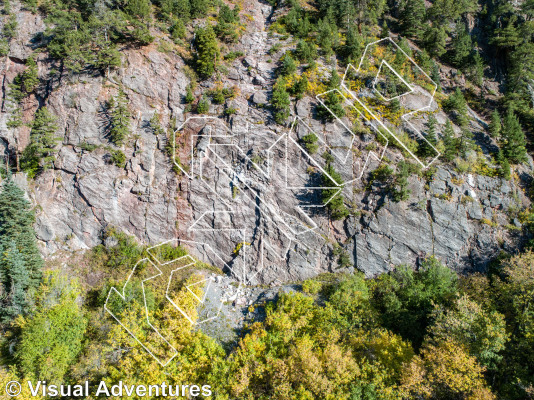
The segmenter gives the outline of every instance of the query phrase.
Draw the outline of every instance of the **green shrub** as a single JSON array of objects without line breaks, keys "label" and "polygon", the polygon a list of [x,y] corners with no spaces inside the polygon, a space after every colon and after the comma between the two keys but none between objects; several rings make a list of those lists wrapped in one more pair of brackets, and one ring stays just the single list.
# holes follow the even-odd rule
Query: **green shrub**
[{"label": "green shrub", "polygon": [[203,96],[201,100],[198,102],[197,107],[196,109],[199,114],[205,114],[209,112],[209,108],[210,104],[208,99],[207,98]]},{"label": "green shrub", "polygon": [[311,279],[307,280],[302,283],[302,288],[303,292],[308,294],[315,295],[319,293],[322,287],[322,286],[321,282]]},{"label": "green shrub", "polygon": [[126,161],[126,157],[124,153],[120,150],[111,150],[110,155],[111,153],[111,162],[115,165],[120,168],[124,168]]},{"label": "green shrub", "polygon": [[332,188],[330,189],[322,189],[321,195],[322,201],[326,206],[330,212],[332,219],[339,220],[346,218],[349,214],[349,212],[344,203],[344,199],[340,190],[343,186],[343,180],[341,176],[334,168],[328,160],[325,169],[326,174],[322,174],[322,186],[326,188]]},{"label": "green shrub", "polygon": [[311,133],[307,135],[306,135],[301,138],[301,141],[303,145],[309,154],[315,154],[320,146],[317,143],[318,139],[316,135],[312,133]]},{"label": "green shrub", "polygon": [[224,56],[224,59],[228,61],[232,61],[236,59],[237,58],[244,56],[244,53],[241,51],[231,51]]},{"label": "green shrub", "polygon": [[184,98],[185,103],[187,104],[191,104],[194,100],[194,96],[192,90],[190,86],[188,86],[186,90],[186,94]]}]

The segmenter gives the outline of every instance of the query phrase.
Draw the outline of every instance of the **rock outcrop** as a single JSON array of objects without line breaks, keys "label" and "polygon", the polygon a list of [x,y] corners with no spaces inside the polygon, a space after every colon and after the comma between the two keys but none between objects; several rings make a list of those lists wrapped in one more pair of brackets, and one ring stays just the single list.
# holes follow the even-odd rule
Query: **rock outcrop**
[{"label": "rock outcrop", "polygon": [[[156,43],[143,48],[123,50],[123,67],[106,76],[83,74],[62,77],[59,81],[49,82],[24,103],[25,121],[40,106],[45,105],[57,116],[61,140],[54,166],[28,184],[28,193],[37,209],[36,232],[46,256],[60,249],[88,249],[102,242],[102,231],[110,225],[133,235],[143,242],[153,244],[175,238],[207,242],[224,254],[220,266],[229,265],[235,275],[239,267],[238,236],[213,231],[209,233],[192,232],[189,228],[203,213],[220,210],[218,201],[210,189],[173,171],[173,163],[165,148],[169,139],[165,134],[155,134],[147,127],[155,112],[159,114],[163,127],[179,126],[187,119],[182,98],[189,82],[181,57],[175,52],[163,52]],[[331,222],[324,211],[314,212],[313,218],[320,232],[300,235],[300,243],[286,238],[268,208],[254,203],[254,197],[232,191],[232,178],[214,169],[210,176],[212,188],[218,186],[239,213],[227,221],[233,228],[246,222],[251,228],[247,284],[305,279],[321,272],[339,270],[338,257],[344,251],[353,266],[369,275],[385,272],[401,263],[411,264],[433,254],[456,270],[483,270],[500,250],[514,251],[520,241],[520,224],[516,214],[530,203],[518,183],[497,178],[460,174],[440,166],[429,181],[414,176],[409,179],[410,200],[396,203],[377,187],[366,190],[364,183],[346,188],[344,192],[354,214],[343,222]],[[259,155],[262,166],[266,166],[266,151],[290,129],[275,124],[267,107],[280,53],[268,55],[268,51],[276,42],[289,47],[276,35],[267,32],[272,7],[261,2],[246,2],[243,12],[251,16],[246,32],[234,49],[245,54],[227,66],[227,74],[218,78],[225,87],[236,86],[238,95],[223,105],[211,105],[210,114],[220,116],[225,108],[236,109],[230,118],[218,117],[235,135],[234,142],[251,158]],[[114,149],[107,138],[105,103],[117,90],[119,84],[124,86],[133,116],[131,137],[123,148],[127,164],[116,166],[109,160]],[[20,34],[0,65],[4,83],[2,89],[4,99],[10,82],[24,67],[23,62],[31,52],[31,38],[45,28],[42,19],[25,11],[18,14]],[[296,163],[284,174],[274,174],[249,186],[265,201],[296,220],[300,217],[291,213],[303,200],[296,191],[283,192],[287,176],[298,178],[300,165]],[[28,128],[7,129],[8,111],[5,105],[0,118],[0,128],[6,156],[28,144]],[[337,128],[325,125],[313,118],[316,99],[305,97],[296,103],[292,114],[300,117],[318,132],[330,132]],[[234,155],[225,154],[243,180],[252,178],[255,169]],[[53,62],[39,55],[39,70],[43,83]],[[338,166],[342,175],[353,176],[356,168],[354,163]],[[364,149],[374,139],[363,135],[354,146]],[[197,97],[215,82],[206,80],[194,91]],[[387,155],[393,163],[400,158],[399,152],[389,149]],[[305,201],[321,203],[316,192]],[[265,250],[263,263],[259,255],[260,247]],[[199,245],[198,255],[208,257]],[[199,141],[196,152],[205,151]],[[438,120],[442,123],[446,115],[440,114]],[[333,147],[345,144],[332,142]]]}]

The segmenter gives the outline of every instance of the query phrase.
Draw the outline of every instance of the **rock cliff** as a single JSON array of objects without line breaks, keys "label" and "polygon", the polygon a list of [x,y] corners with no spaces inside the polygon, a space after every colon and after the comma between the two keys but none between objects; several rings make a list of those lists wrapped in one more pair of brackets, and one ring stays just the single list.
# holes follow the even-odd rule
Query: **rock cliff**
[{"label": "rock cliff", "polygon": [[[218,250],[221,259],[211,258],[201,245],[191,244],[197,254],[220,267],[230,268],[235,276],[249,284],[283,282],[305,279],[323,272],[355,267],[369,275],[385,272],[401,263],[412,264],[432,254],[459,271],[484,270],[500,250],[515,251],[522,241],[518,213],[530,204],[523,191],[529,177],[526,168],[518,170],[513,181],[472,174],[462,174],[440,165],[430,179],[415,175],[409,178],[410,197],[408,201],[394,202],[377,182],[362,181],[345,188],[344,195],[353,213],[344,221],[331,221],[324,209],[311,212],[317,230],[300,233],[291,227],[306,225],[306,218],[294,211],[302,202],[303,190],[285,190],[289,176],[291,187],[299,187],[303,165],[292,157],[288,169],[284,169],[282,149],[276,149],[279,139],[290,134],[290,126],[276,125],[267,106],[279,60],[285,48],[294,48],[293,42],[267,30],[273,17],[271,5],[260,2],[245,2],[242,12],[247,22],[245,33],[231,49],[244,54],[226,65],[226,71],[196,87],[194,94],[197,98],[214,86],[235,87],[237,95],[222,105],[211,104],[208,115],[213,116],[233,135],[230,141],[242,151],[241,155],[228,149],[209,155],[201,140],[182,153],[180,161],[184,166],[194,158],[204,158],[206,179],[189,179],[186,174],[177,173],[166,147],[173,136],[169,133],[154,134],[149,122],[157,112],[162,124],[172,132],[186,122],[189,115],[182,100],[191,77],[178,49],[164,50],[165,36],[159,35],[154,43],[145,47],[121,49],[122,68],[104,74],[51,75],[55,65],[43,52],[37,57],[41,87],[23,103],[23,121],[28,122],[37,108],[45,105],[58,119],[60,141],[53,167],[27,183],[27,192],[37,208],[36,231],[45,256],[60,250],[88,249],[102,242],[102,234],[107,226],[114,226],[144,242],[154,244],[175,238],[205,243]],[[18,34],[7,55],[0,63],[3,100],[14,77],[25,68],[24,63],[34,49],[36,35],[46,28],[40,16],[17,8]],[[115,166],[110,160],[114,148],[107,137],[105,103],[118,89],[119,84],[125,89],[132,114],[132,133],[122,150],[126,157],[125,165]],[[10,129],[6,125],[9,114],[4,100],[0,122],[0,130],[5,156],[12,159],[29,143],[29,127]],[[313,115],[317,99],[305,97],[293,105],[291,121],[296,115],[316,132],[332,132],[337,128],[317,120]],[[483,131],[484,120],[472,111],[471,129],[484,149],[491,146],[491,140]],[[343,176],[355,176],[358,157],[354,156],[353,161],[337,166]],[[204,121],[182,138],[186,144],[193,135],[203,136]],[[402,157],[397,149],[388,147],[385,155],[393,164]],[[204,213],[208,216],[203,230],[189,229]],[[363,136],[356,139],[354,148],[364,148],[374,139]],[[307,190],[306,201],[315,204],[320,203],[319,193]],[[288,229],[284,228],[271,213],[287,215]],[[225,158],[234,171],[230,174],[217,160]],[[251,228],[242,236],[234,231],[244,226]],[[222,117],[224,109],[235,109],[235,114]],[[232,212],[216,220],[214,212]],[[448,71],[442,70],[442,78],[446,88]],[[273,174],[261,175],[271,165]],[[281,49],[267,54],[276,43]],[[332,147],[344,147],[343,143],[331,143]],[[244,251],[235,247],[245,241]],[[232,206],[222,208],[223,199]]]}]

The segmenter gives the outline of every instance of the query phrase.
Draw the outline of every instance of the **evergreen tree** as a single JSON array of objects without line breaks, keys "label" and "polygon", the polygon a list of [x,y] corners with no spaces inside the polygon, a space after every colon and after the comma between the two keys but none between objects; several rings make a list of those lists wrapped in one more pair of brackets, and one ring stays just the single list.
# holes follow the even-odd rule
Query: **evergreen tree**
[{"label": "evergreen tree", "polygon": [[186,94],[184,98],[185,103],[188,104],[192,103],[194,100],[194,96],[192,90],[190,86],[189,85],[186,89]]},{"label": "evergreen tree", "polygon": [[521,163],[527,161],[526,142],[525,136],[518,118],[516,116],[512,108],[509,108],[503,122],[502,135],[503,144],[502,147],[505,158],[514,163]]},{"label": "evergreen tree", "polygon": [[292,95],[296,97],[297,99],[301,99],[306,91],[307,91],[308,85],[308,79],[306,75],[302,75],[300,79],[294,83],[293,87],[291,88],[292,90]]},{"label": "evergreen tree", "polygon": [[111,98],[108,104],[108,108],[110,111],[111,122],[110,131],[110,138],[113,143],[118,146],[122,145],[124,141],[128,136],[130,132],[130,119],[131,115],[128,106],[126,95],[122,87],[119,87],[118,95],[114,98]]},{"label": "evergreen tree", "polygon": [[466,127],[461,129],[461,134],[459,144],[459,150],[464,158],[465,156],[466,158],[467,153],[474,148],[475,145],[474,140],[474,136],[472,132]]},{"label": "evergreen tree", "polygon": [[432,66],[430,78],[431,76],[431,78],[437,86],[437,89],[440,93],[441,91],[441,80],[439,68],[438,64],[434,61],[432,61]]},{"label": "evergreen tree", "polygon": [[495,29],[494,34],[491,40],[491,43],[503,49],[508,49],[508,50],[513,48],[521,43],[520,31],[517,27],[517,23],[518,17],[515,15],[513,15],[509,18],[507,23],[501,23],[499,28]]},{"label": "evergreen tree", "polygon": [[342,105],[342,98],[338,91],[333,89],[338,89],[341,83],[341,79],[335,68],[334,68],[327,84],[328,91],[326,95],[322,99],[324,106],[322,104],[317,107],[317,112],[318,116],[325,120],[332,121],[336,115],[339,119],[345,115],[345,111]]},{"label": "evergreen tree", "polygon": [[473,53],[471,63],[470,61],[471,67],[471,71],[470,75],[472,80],[479,86],[481,86],[483,82],[484,72],[484,62],[478,50]]},{"label": "evergreen tree", "polygon": [[28,304],[26,292],[30,284],[30,272],[27,268],[22,255],[17,248],[14,240],[10,239],[6,244],[6,240],[0,240],[0,303],[2,306],[0,309],[0,320],[3,322],[8,322],[18,315],[26,313]]},{"label": "evergreen tree", "polygon": [[358,32],[357,27],[353,26],[350,26],[347,31],[346,40],[343,50],[344,54],[346,58],[349,62],[354,61],[361,57],[362,49],[362,39]]},{"label": "evergreen tree", "polygon": [[176,19],[174,23],[170,29],[171,37],[176,43],[180,39],[185,39],[187,32],[186,27],[182,19]]},{"label": "evergreen tree", "polygon": [[290,98],[289,94],[286,89],[286,83],[283,78],[279,78],[273,88],[273,92],[271,102],[275,112],[275,121],[282,125],[289,116],[290,112]]},{"label": "evergreen tree", "polygon": [[425,20],[426,9],[424,0],[404,0],[401,5],[400,20],[404,35],[415,38],[420,38],[422,33]]},{"label": "evergreen tree", "polygon": [[[13,241],[19,253],[24,265],[25,275],[28,279],[27,284],[28,287],[35,287],[39,284],[42,274],[43,261],[38,250],[36,242],[35,233],[33,229],[34,215],[29,202],[24,198],[24,193],[15,183],[8,172],[8,177],[3,183],[0,193],[0,246],[3,250],[3,252],[10,251]],[[4,266],[0,276],[3,280],[3,283],[15,280],[22,288],[26,285],[19,276],[11,276]],[[11,252],[10,261],[12,265],[19,263],[17,252]],[[19,270],[17,265],[17,275]],[[1,265],[6,265],[5,262]]]},{"label": "evergreen tree", "polygon": [[215,72],[221,57],[220,52],[215,33],[210,24],[203,28],[201,26],[195,30],[196,65],[197,72],[204,77],[210,77]]},{"label": "evergreen tree", "polygon": [[398,169],[395,175],[394,183],[391,186],[391,193],[394,201],[397,202],[404,201],[408,200],[411,192],[408,188],[408,178],[410,174],[410,165],[402,160],[398,165]]},{"label": "evergreen tree", "polygon": [[[330,212],[331,217],[335,220],[343,219],[348,216],[349,212],[344,203],[344,199],[340,192],[336,194],[336,193],[343,184],[343,180],[341,176],[334,168],[330,162],[327,162],[325,169],[326,174],[322,174],[322,186],[333,189],[323,189],[321,195],[323,204],[326,204],[326,206]],[[335,185],[333,181],[337,183]]]},{"label": "evergreen tree", "polygon": [[238,40],[239,36],[237,29],[239,21],[239,13],[240,9],[239,6],[235,6],[232,10],[228,5],[224,4],[219,8],[219,13],[217,19],[218,22],[214,29],[218,37],[227,42],[235,42]]},{"label": "evergreen tree", "polygon": [[150,0],[128,0],[126,5],[125,10],[129,15],[145,20],[149,18],[151,13],[151,4]]},{"label": "evergreen tree", "polygon": [[210,104],[210,103],[207,97],[206,96],[202,96],[202,97],[199,102],[198,102],[196,111],[200,114],[206,114],[209,112]]},{"label": "evergreen tree", "polygon": [[[424,157],[435,157],[436,152],[435,148],[437,144],[437,121],[433,114],[431,115],[427,124],[427,129],[425,137],[426,141],[422,140],[418,148],[418,154]],[[434,148],[431,147],[434,146]]]},{"label": "evergreen tree", "polygon": [[462,129],[467,128],[469,123],[468,108],[467,103],[464,96],[460,89],[458,86],[452,96],[451,94],[444,105],[450,111],[456,111],[457,113],[456,117],[458,124]]},{"label": "evergreen tree", "polygon": [[427,27],[424,36],[424,43],[427,50],[432,56],[439,57],[446,53],[446,47],[448,35],[444,27],[440,25],[435,26],[433,25]]},{"label": "evergreen tree", "polygon": [[59,128],[56,123],[57,119],[46,107],[43,107],[36,112],[34,120],[31,125],[30,144],[24,149],[21,166],[26,171],[32,176],[41,169],[45,170],[51,167],[52,163],[55,159],[55,147],[60,140],[55,134]]},{"label": "evergreen tree", "polygon": [[299,60],[308,64],[312,64],[317,57],[317,51],[315,47],[315,44],[311,42],[307,42],[303,40],[300,40],[297,45],[295,53]]},{"label": "evergreen tree", "polygon": [[285,55],[282,64],[281,71],[282,75],[287,76],[292,74],[296,72],[296,66],[295,62],[291,56],[291,54],[288,50]]},{"label": "evergreen tree", "polygon": [[511,167],[509,161],[505,158],[503,156],[502,162],[500,162],[501,170],[501,175],[504,179],[509,181],[511,178]]},{"label": "evergreen tree", "polygon": [[456,35],[453,39],[452,44],[453,48],[453,52],[451,60],[454,65],[458,68],[465,68],[466,64],[468,64],[470,54],[471,54],[473,47],[472,39],[467,30],[465,24],[458,24]]},{"label": "evergreen tree", "polygon": [[386,38],[390,36],[390,30],[386,20],[384,20],[381,29],[381,38]]},{"label": "evergreen tree", "polygon": [[317,42],[322,50],[325,57],[330,58],[333,53],[334,39],[332,29],[330,24],[326,18],[323,19],[318,22],[318,31]]},{"label": "evergreen tree", "polygon": [[462,15],[476,10],[477,4],[476,0],[435,0],[432,5],[429,11],[429,15],[432,20],[442,25],[446,25],[452,22],[456,22]]},{"label": "evergreen tree", "polygon": [[431,71],[435,62],[434,63],[426,50],[421,50],[423,51],[417,51],[416,56],[416,60],[419,66],[423,71],[428,72],[426,71]]},{"label": "evergreen tree", "polygon": [[443,160],[448,162],[452,161],[455,157],[457,153],[457,142],[452,124],[448,119],[445,126],[443,139],[444,149],[442,156]]},{"label": "evergreen tree", "polygon": [[165,132],[160,123],[160,117],[158,113],[156,112],[151,119],[149,124],[152,132],[155,135],[161,135],[165,133]]},{"label": "evergreen tree", "polygon": [[200,18],[206,15],[208,11],[210,3],[210,0],[189,0],[191,17],[194,18]]},{"label": "evergreen tree", "polygon": [[488,128],[491,136],[496,139],[500,137],[502,126],[502,122],[500,116],[500,115],[497,109],[495,109],[491,115],[491,120]]},{"label": "evergreen tree", "polygon": [[35,60],[31,55],[26,62],[26,68],[22,75],[22,90],[27,94],[33,92],[37,87],[39,83],[38,72],[37,64]]}]

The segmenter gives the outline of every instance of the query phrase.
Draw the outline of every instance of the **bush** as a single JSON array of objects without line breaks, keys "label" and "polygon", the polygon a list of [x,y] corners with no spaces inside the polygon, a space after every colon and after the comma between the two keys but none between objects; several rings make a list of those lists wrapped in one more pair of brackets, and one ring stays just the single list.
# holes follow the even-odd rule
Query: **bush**
[{"label": "bush", "polygon": [[52,383],[61,383],[70,366],[75,360],[82,349],[82,345],[87,323],[82,310],[77,301],[80,291],[76,281],[68,282],[58,274],[51,273],[45,278],[45,283],[36,297],[41,300],[34,316],[25,321],[19,321],[21,328],[21,334],[20,343],[17,349],[16,358],[24,375],[29,376]]},{"label": "bush", "polygon": [[205,114],[209,112],[209,108],[210,104],[207,98],[203,96],[201,100],[199,101],[197,105],[197,109],[196,109],[199,114]]},{"label": "bush", "polygon": [[194,96],[192,90],[190,86],[188,86],[186,90],[186,94],[184,98],[185,103],[187,104],[191,104],[194,100]]},{"label": "bush", "polygon": [[316,135],[312,133],[311,133],[307,135],[306,135],[301,138],[301,141],[303,145],[309,154],[313,154],[317,152],[319,146],[317,143],[318,139]]},{"label": "bush", "polygon": [[322,283],[312,279],[310,279],[303,282],[302,287],[303,292],[308,294],[315,295],[319,293],[322,287]]},{"label": "bush", "polygon": [[228,61],[232,61],[236,59],[237,58],[244,56],[244,53],[241,51],[231,51],[224,56],[224,59]]},{"label": "bush", "polygon": [[126,157],[124,153],[120,150],[112,150],[111,153],[111,162],[115,165],[120,168],[124,168],[126,161]]},{"label": "bush", "polygon": [[323,189],[321,194],[322,202],[327,207],[333,220],[340,220],[346,218],[350,213],[344,204],[344,200],[340,190],[343,186],[343,180],[341,176],[333,167],[331,163],[327,161],[327,164],[325,168],[326,174],[322,174],[322,187],[331,187],[331,189]]},{"label": "bush", "polygon": [[220,89],[215,89],[211,94],[213,101],[216,104],[223,104],[225,100],[225,97],[222,89],[218,88]]}]

